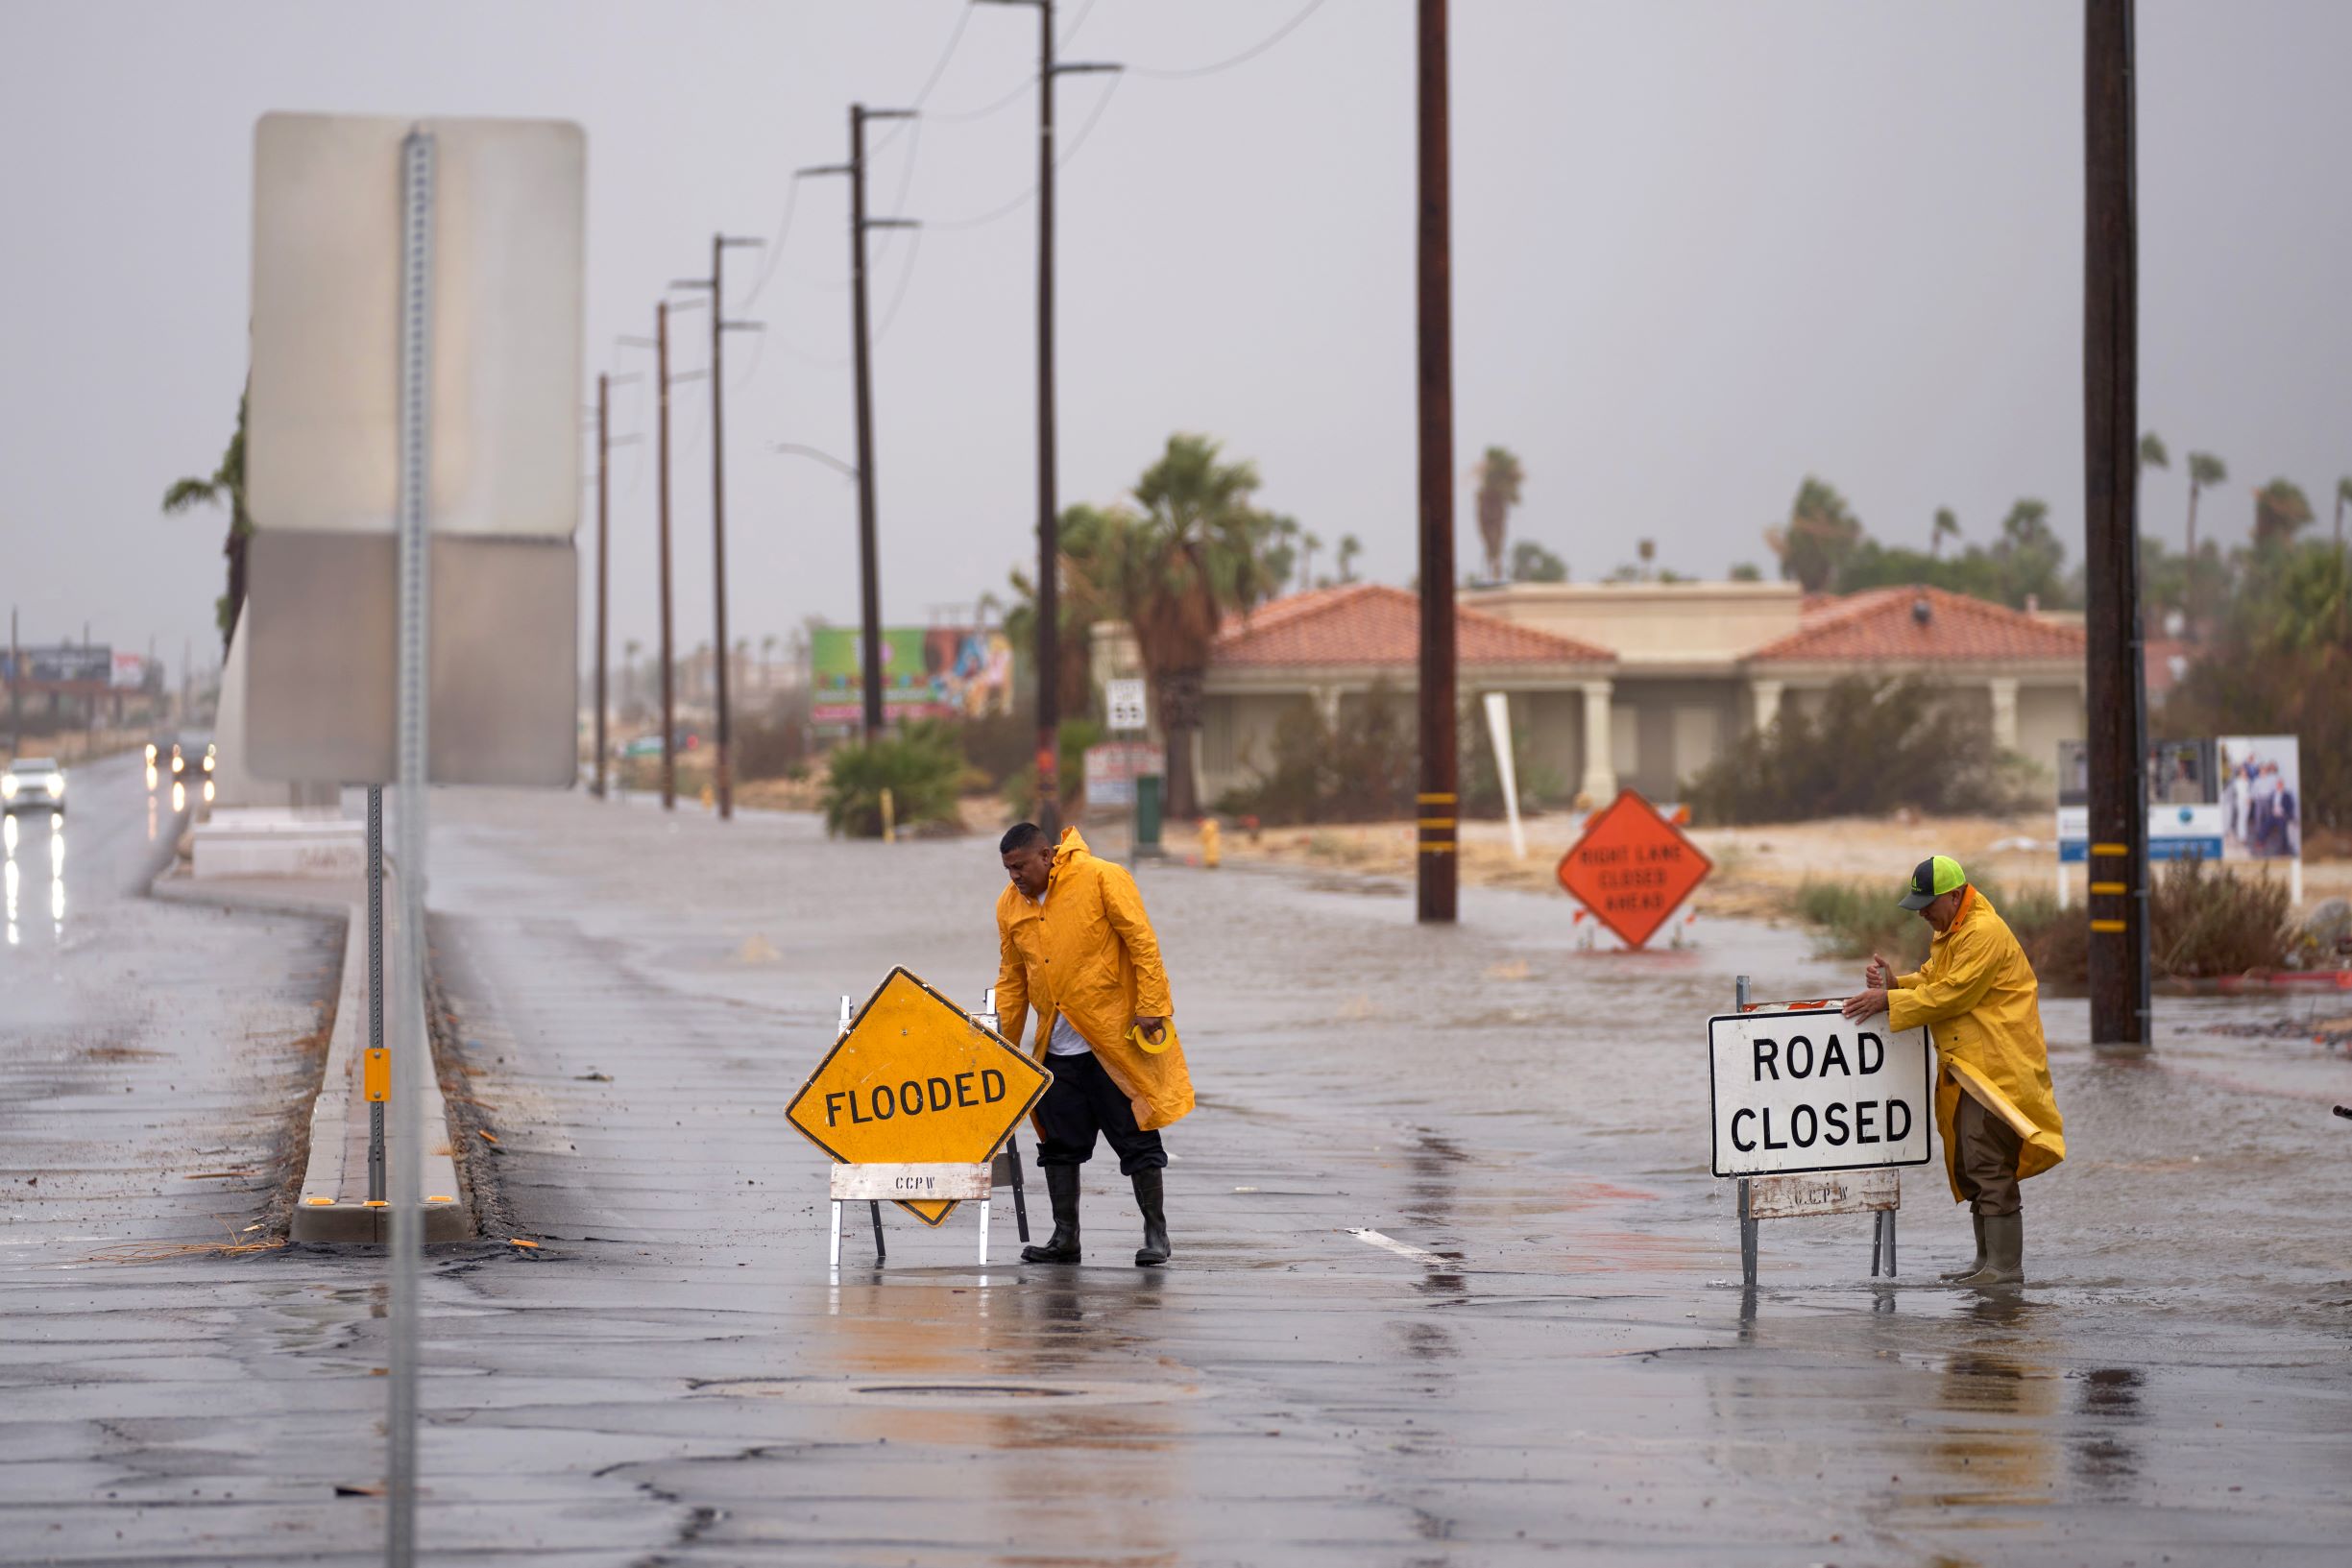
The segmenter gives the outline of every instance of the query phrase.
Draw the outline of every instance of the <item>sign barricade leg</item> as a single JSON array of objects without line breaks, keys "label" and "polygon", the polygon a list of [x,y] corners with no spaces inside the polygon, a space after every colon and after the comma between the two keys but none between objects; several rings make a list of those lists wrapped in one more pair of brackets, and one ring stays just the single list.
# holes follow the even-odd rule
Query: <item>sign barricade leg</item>
[{"label": "sign barricade leg", "polygon": [[980,1205],[980,1218],[978,1251],[978,1262],[984,1267],[988,1262],[988,1253],[992,1201],[983,1199]]},{"label": "sign barricade leg", "polygon": [[840,1263],[842,1221],[842,1202],[835,1199],[831,1204],[831,1234],[829,1259],[829,1268],[837,1274]]},{"label": "sign barricade leg", "polygon": [[886,1260],[886,1247],[885,1242],[880,1202],[876,1200],[869,1203],[878,1264]]}]

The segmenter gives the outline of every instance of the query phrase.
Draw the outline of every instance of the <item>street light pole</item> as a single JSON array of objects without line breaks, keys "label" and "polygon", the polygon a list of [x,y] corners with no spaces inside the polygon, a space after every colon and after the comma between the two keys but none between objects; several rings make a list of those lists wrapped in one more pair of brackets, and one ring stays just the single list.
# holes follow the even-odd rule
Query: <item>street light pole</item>
[{"label": "street light pole", "polygon": [[2090,991],[2094,1043],[2152,1044],[2146,832],[2146,720],[2138,551],[2136,181],[2133,0],[2086,0],[2084,381],[2086,459],[2086,688],[2089,750]]},{"label": "street light pole", "polygon": [[1418,352],[1420,649],[1418,704],[1420,760],[1418,796],[1418,919],[1423,923],[1453,923],[1457,917],[1459,785],[1455,640],[1452,391],[1450,345],[1450,254],[1447,0],[1418,0]]}]

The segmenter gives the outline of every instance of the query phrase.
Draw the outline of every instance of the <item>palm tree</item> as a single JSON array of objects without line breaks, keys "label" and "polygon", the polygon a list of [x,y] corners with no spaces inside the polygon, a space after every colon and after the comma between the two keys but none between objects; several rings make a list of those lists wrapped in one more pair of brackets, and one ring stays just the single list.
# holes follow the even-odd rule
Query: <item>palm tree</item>
[{"label": "palm tree", "polygon": [[2152,431],[2143,434],[2138,450],[2139,464],[2142,469],[2169,469],[2169,451],[2161,436]]},{"label": "palm tree", "polygon": [[2196,519],[2197,501],[2202,489],[2224,481],[2228,475],[2224,462],[2216,455],[2192,451],[2187,458],[2190,487],[2186,539],[2187,571],[2184,611],[2193,636],[2196,618],[2196,578],[2197,574]]},{"label": "palm tree", "polygon": [[1300,586],[1302,590],[1311,590],[1316,586],[1312,570],[1315,554],[1321,546],[1322,542],[1317,534],[1310,531],[1304,533],[1300,540],[1301,555]]},{"label": "palm tree", "polygon": [[214,471],[207,478],[184,477],[170,485],[161,502],[162,512],[174,516],[201,505],[229,504],[230,517],[223,552],[227,559],[227,592],[216,600],[216,618],[226,655],[245,595],[246,542],[254,530],[245,503],[246,398],[241,394],[235,429]]},{"label": "palm tree", "polygon": [[633,712],[636,705],[635,683],[638,659],[643,647],[642,640],[635,639],[624,639],[623,688],[623,713]]},{"label": "palm tree", "polygon": [[[1350,584],[1356,581],[1352,563],[1361,554],[1363,546],[1357,536],[1351,533],[1342,535],[1336,550],[1338,580],[1341,584]],[[2352,478],[2344,481],[2344,491],[2352,495]],[[2340,496],[2339,509],[2339,532],[2340,532],[2341,501]]]},{"label": "palm tree", "polygon": [[1489,581],[1499,582],[1505,579],[1504,553],[1510,509],[1520,501],[1524,475],[1520,461],[1505,446],[1490,446],[1475,469],[1478,521],[1486,555],[1486,576]]},{"label": "palm tree", "polygon": [[[1058,524],[1056,713],[1066,716],[1085,714],[1091,707],[1091,644],[1093,624],[1119,616],[1119,608],[1105,595],[1105,572],[1123,546],[1130,521],[1125,513],[1080,504],[1064,509]],[[1017,569],[1008,575],[1015,601],[1002,613],[1002,630],[1015,648],[1035,647],[1035,588],[1031,576]]]},{"label": "palm tree", "polygon": [[1782,578],[1797,580],[1806,593],[1828,591],[1843,559],[1862,538],[1864,528],[1833,487],[1807,474],[1794,499],[1786,525],[1766,530],[1765,541],[1780,558]]},{"label": "palm tree", "polygon": [[2267,549],[2291,543],[2296,530],[2313,520],[2314,513],[2307,497],[2297,485],[2283,478],[2275,478],[2255,494],[2256,513],[2253,529],[2253,542],[2257,549]]},{"label": "palm tree", "polygon": [[1219,461],[1220,445],[1200,435],[1172,435],[1161,458],[1143,473],[1131,495],[1141,510],[1109,565],[1115,574],[1111,595],[1125,614],[1154,693],[1167,746],[1167,810],[1177,821],[1199,814],[1198,788],[1192,763],[1192,742],[1200,721],[1201,689],[1211,643],[1227,611],[1246,612],[1279,589],[1267,558],[1278,521],[1249,504],[1260,479],[1252,463]]},{"label": "palm tree", "polygon": [[2352,476],[2340,477],[2336,497],[2334,523],[2334,537],[2339,553],[2343,549],[2343,527],[2346,505],[2352,503]]},{"label": "palm tree", "polygon": [[1957,538],[1960,528],[1953,509],[1946,507],[1937,509],[1932,519],[1930,544],[1930,559],[1940,559],[1940,547],[1942,540],[1947,537]]}]

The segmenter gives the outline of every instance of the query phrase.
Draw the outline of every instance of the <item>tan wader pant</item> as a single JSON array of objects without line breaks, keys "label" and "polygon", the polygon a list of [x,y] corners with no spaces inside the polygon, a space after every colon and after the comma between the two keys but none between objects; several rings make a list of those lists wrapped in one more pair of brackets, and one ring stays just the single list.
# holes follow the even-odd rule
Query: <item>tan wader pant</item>
[{"label": "tan wader pant", "polygon": [[1959,1187],[1976,1216],[1987,1218],[2019,1214],[2021,1203],[2017,1171],[2023,1142],[2019,1134],[2000,1116],[1986,1108],[1963,1087],[1956,1109],[1953,1127],[1954,1162]]}]

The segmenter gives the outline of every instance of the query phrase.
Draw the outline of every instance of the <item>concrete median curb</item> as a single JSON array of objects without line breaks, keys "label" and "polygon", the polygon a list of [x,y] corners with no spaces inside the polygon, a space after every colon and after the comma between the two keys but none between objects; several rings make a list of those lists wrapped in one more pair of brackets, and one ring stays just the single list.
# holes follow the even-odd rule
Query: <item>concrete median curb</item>
[{"label": "concrete median curb", "polygon": [[[310,1114],[307,1164],[289,1218],[289,1239],[297,1242],[383,1244],[391,1239],[391,1210],[367,1199],[369,1116],[361,1078],[368,1023],[367,923],[363,890],[351,880],[228,880],[196,881],[174,870],[162,874],[150,887],[155,897],[172,902],[339,919],[344,927],[342,967],[327,1059]],[[470,1240],[475,1232],[471,1206],[459,1183],[446,1101],[436,1073],[426,1074],[421,1088],[420,1121],[425,1141],[421,1171],[425,1243]]]}]

